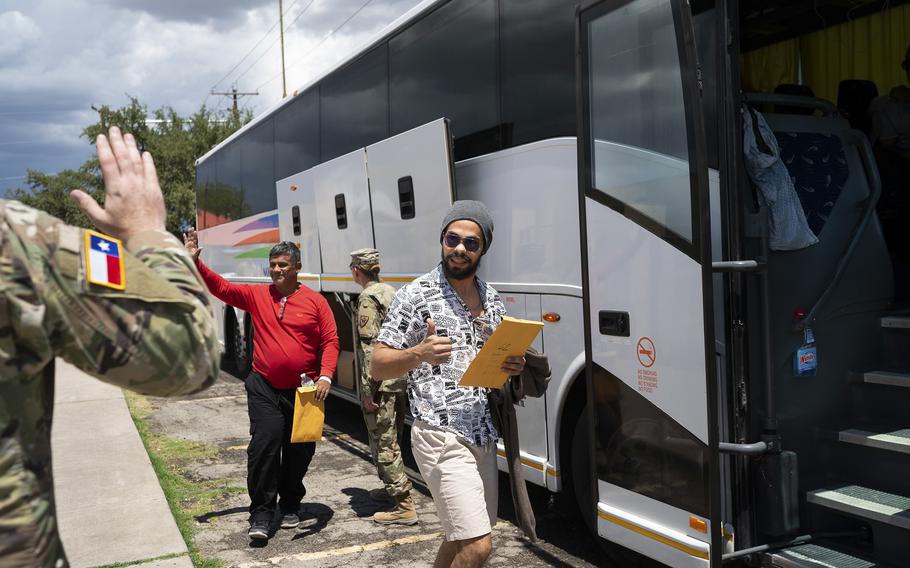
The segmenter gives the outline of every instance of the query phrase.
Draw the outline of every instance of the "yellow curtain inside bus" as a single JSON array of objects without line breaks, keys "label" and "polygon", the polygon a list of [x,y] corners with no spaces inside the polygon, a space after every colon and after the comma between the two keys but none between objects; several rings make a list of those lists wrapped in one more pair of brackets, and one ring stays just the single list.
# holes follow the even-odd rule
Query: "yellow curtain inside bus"
[{"label": "yellow curtain inside bus", "polygon": [[799,76],[801,66],[802,83],[810,87],[817,97],[836,102],[839,82],[846,79],[872,80],[877,86],[880,94],[885,95],[895,86],[907,83],[906,75],[901,67],[910,39],[910,3],[873,14],[800,37],[777,43],[745,54],[741,57],[743,90],[748,91],[772,92],[777,85],[784,83],[800,83]]},{"label": "yellow curtain inside bus", "polygon": [[743,91],[748,92],[772,92],[777,85],[784,84],[794,84],[798,82],[799,48],[799,43],[797,39],[791,39],[748,52],[742,56],[741,63]]}]

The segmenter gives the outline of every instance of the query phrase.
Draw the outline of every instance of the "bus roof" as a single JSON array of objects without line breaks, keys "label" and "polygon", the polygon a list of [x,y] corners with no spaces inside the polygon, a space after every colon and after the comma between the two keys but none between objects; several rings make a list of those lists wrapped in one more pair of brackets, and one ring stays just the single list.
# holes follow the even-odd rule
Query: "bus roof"
[{"label": "bus roof", "polygon": [[291,95],[280,100],[264,112],[255,117],[248,123],[208,151],[203,156],[196,160],[195,165],[199,165],[223,147],[227,145],[247,131],[255,127],[258,123],[274,114],[284,106],[292,102],[294,98],[319,82],[333,72],[345,66],[389,37],[393,35],[407,24],[421,16],[432,8],[447,0],[423,0],[392,22],[339,62],[314,78],[303,86],[293,91]]}]

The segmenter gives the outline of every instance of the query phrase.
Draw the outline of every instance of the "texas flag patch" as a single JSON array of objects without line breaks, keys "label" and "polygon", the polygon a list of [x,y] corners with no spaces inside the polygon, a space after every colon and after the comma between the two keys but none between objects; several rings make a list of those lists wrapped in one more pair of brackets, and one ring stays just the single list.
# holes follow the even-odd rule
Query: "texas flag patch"
[{"label": "texas flag patch", "polygon": [[87,279],[90,283],[121,290],[125,289],[125,277],[122,242],[119,240],[91,230],[85,230],[85,246],[86,272]]}]

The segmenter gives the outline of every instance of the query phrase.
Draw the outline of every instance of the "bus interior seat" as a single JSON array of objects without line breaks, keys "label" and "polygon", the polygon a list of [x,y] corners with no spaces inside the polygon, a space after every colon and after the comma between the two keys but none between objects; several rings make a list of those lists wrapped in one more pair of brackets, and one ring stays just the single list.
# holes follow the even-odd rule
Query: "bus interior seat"
[{"label": "bus interior seat", "polygon": [[846,184],[849,173],[844,141],[838,136],[827,133],[804,131],[796,131],[788,128],[784,130],[774,130],[780,149],[780,155],[791,177],[810,228],[816,236],[820,234]]},{"label": "bus interior seat", "polygon": [[[875,163],[865,166],[860,147],[865,146],[867,156],[871,155],[868,139],[856,132],[845,118],[834,116],[817,116],[769,113],[765,118],[777,138],[781,151],[781,157],[791,176],[810,227],[819,239],[819,243],[803,250],[775,253],[772,257],[772,271],[777,273],[772,278],[772,302],[784,306],[788,318],[797,307],[810,307],[827,284],[850,239],[873,187],[866,167],[875,168]],[[847,288],[837,295],[845,301],[854,301],[860,298],[880,298],[893,295],[890,260],[877,218],[873,218],[858,246],[841,286]],[[837,302],[833,301],[828,308],[833,308]]]},{"label": "bus interior seat", "polygon": [[764,115],[781,148],[781,157],[791,176],[812,230],[817,234],[820,242],[805,249],[772,253],[768,260],[769,307],[773,354],[781,392],[781,415],[801,415],[802,424],[829,423],[845,413],[849,400],[844,397],[850,369],[864,368],[877,351],[877,318],[891,301],[894,293],[891,262],[878,220],[874,214],[862,235],[838,284],[826,301],[813,324],[819,346],[819,373],[831,389],[813,390],[810,382],[792,381],[792,355],[803,341],[802,334],[792,332],[796,309],[810,310],[828,285],[874,190],[875,171],[868,170],[870,150],[868,139],[851,127],[847,120],[839,116],[816,116],[772,113]]},{"label": "bus interior seat", "polygon": [[871,131],[871,119],[867,112],[871,101],[879,95],[878,89],[875,83],[869,80],[847,79],[840,82],[838,87],[837,106],[840,111],[849,121],[852,127],[868,135]]},{"label": "bus interior seat", "polygon": [[[774,90],[774,94],[791,95],[803,96],[807,97],[814,98],[814,93],[811,88],[805,85],[791,84],[779,84]],[[774,106],[774,113],[779,114],[811,115],[815,112],[812,108],[781,105],[779,104]]]}]

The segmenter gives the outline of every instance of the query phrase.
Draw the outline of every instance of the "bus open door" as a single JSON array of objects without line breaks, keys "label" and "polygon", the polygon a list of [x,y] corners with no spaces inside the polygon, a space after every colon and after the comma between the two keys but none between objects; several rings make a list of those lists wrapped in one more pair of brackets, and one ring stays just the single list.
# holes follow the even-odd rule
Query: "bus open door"
[{"label": "bus open door", "polygon": [[689,3],[681,0],[603,0],[584,5],[577,14],[578,125],[579,191],[588,401],[594,503],[592,509],[599,536],[675,567],[720,566],[722,550],[718,471],[708,180],[698,65]]}]

